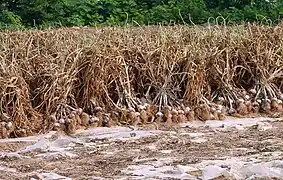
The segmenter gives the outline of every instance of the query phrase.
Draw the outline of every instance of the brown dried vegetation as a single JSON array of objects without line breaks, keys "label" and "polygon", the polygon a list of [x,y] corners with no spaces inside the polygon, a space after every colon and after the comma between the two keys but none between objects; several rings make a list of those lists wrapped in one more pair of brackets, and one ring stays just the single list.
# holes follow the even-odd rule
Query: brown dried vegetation
[{"label": "brown dried vegetation", "polygon": [[[185,117],[190,120],[200,117],[205,120],[209,118],[223,119],[226,113],[246,115],[252,111],[274,113],[278,111],[282,113],[283,67],[283,30],[282,25],[271,27],[247,24],[246,25],[227,27],[197,27],[175,26],[168,27],[156,26],[129,28],[66,28],[42,31],[38,30],[33,30],[21,32],[0,32],[0,111],[2,126],[1,134],[8,132],[1,137],[17,137],[46,132],[57,127],[66,127],[69,133],[73,133],[77,126],[89,124],[86,119],[89,115],[89,123],[111,126],[113,122],[117,123],[136,124],[143,122],[149,123],[156,120],[169,123],[177,121],[185,122]],[[187,112],[189,106],[191,110]]]}]

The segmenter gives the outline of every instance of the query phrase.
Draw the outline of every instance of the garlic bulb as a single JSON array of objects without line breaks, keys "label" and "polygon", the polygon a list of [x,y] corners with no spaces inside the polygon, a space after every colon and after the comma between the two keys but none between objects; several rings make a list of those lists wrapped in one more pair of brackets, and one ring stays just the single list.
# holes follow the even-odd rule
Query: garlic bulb
[{"label": "garlic bulb", "polygon": [[254,89],[250,89],[249,92],[254,95],[258,92],[255,91],[257,90],[253,88]]},{"label": "garlic bulb", "polygon": [[156,116],[161,117],[163,116],[163,113],[162,112],[158,112],[157,111]]},{"label": "garlic bulb", "polygon": [[191,109],[189,109],[191,108],[187,106],[184,111],[186,113],[184,114],[189,114]]},{"label": "garlic bulb", "polygon": [[59,118],[59,123],[61,124],[65,124],[65,119],[61,118],[60,120]]}]

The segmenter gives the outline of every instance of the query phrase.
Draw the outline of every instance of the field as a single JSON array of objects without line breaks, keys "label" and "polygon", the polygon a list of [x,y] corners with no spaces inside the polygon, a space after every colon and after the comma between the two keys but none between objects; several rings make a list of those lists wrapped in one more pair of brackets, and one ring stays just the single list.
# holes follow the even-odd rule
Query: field
[{"label": "field", "polygon": [[264,26],[248,24],[235,26],[211,26],[205,27],[197,26],[193,27],[181,26],[116,27],[94,28],[70,28],[52,29],[43,31],[37,30],[14,32],[0,32],[0,61],[1,137],[21,137],[48,132],[52,130],[63,130],[70,134],[83,127],[95,126],[134,125],[160,122],[164,122],[168,124],[189,121],[194,119],[207,120],[211,119],[222,120],[229,115],[240,117],[263,114],[274,117],[279,117],[283,111],[282,94],[283,62],[282,57],[283,37],[282,25],[272,26]]},{"label": "field", "polygon": [[53,131],[45,135],[13,139],[0,139],[0,179],[63,179],[177,179],[201,179],[205,180],[238,179],[283,179],[283,165],[282,141],[283,127],[282,119],[260,118],[229,118],[223,121],[210,120],[205,123],[200,121],[190,122],[179,126],[175,125],[170,128],[163,127],[162,123],[157,131],[148,125],[137,128],[129,127],[119,127],[111,128],[101,127],[77,132],[71,136],[66,135]]},{"label": "field", "polygon": [[0,179],[30,178],[41,179],[59,175],[76,179],[102,178],[111,179],[163,179],[197,178],[206,179],[210,177],[242,179],[255,177],[282,178],[282,141],[283,89],[283,25],[267,26],[252,24],[232,26],[153,26],[131,27],[65,28],[44,30],[4,31],[0,32],[0,138]]}]

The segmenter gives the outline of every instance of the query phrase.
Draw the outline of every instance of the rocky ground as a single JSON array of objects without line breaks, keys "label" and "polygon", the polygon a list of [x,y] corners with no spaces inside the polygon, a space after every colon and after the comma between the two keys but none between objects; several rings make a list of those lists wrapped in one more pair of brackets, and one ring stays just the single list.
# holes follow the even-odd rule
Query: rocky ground
[{"label": "rocky ground", "polygon": [[283,179],[283,122],[280,118],[276,119],[264,118],[256,118],[237,119],[229,118],[224,121],[210,121],[202,122],[196,121],[166,129],[162,124],[156,126],[150,125],[138,128],[128,127],[99,128],[80,131],[71,137],[54,131],[42,136],[13,139],[0,139],[0,179]]}]

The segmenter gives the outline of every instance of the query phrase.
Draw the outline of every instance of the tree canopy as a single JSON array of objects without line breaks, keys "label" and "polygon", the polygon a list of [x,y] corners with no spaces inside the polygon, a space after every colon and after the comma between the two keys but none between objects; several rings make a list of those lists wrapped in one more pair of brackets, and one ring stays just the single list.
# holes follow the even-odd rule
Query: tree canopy
[{"label": "tree canopy", "polygon": [[142,25],[157,24],[188,23],[201,24],[206,23],[209,19],[221,16],[226,19],[227,22],[238,23],[249,21],[249,22],[266,20],[267,21],[271,20],[273,22],[282,18],[283,12],[283,0],[127,0],[129,1],[121,0],[51,0],[3,0],[0,4],[0,27],[11,26],[31,27],[68,26],[78,26],[111,25],[122,25],[126,23],[130,23]]}]

